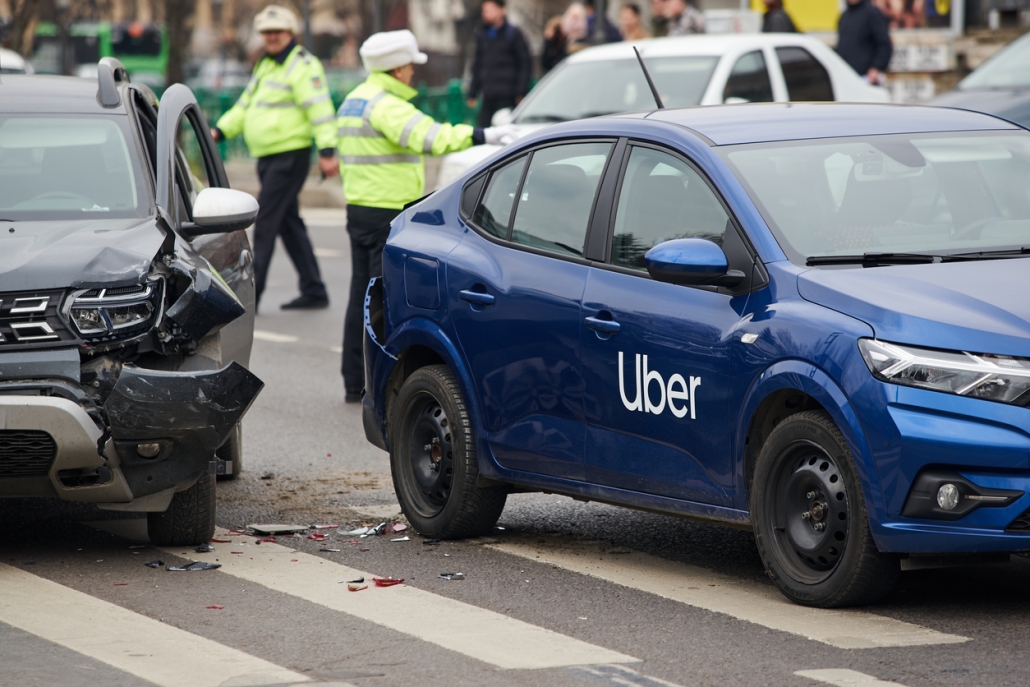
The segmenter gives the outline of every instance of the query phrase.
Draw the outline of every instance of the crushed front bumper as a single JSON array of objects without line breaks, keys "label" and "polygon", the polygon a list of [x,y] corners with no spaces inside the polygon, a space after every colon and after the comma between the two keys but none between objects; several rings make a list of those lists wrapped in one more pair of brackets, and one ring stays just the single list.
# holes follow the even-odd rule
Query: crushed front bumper
[{"label": "crushed front bumper", "polygon": [[66,379],[40,378],[0,383],[0,496],[57,496],[63,499],[95,503],[122,510],[164,511],[175,491],[188,488],[202,475],[216,468],[215,452],[249,408],[264,384],[239,364],[233,363],[220,370],[204,372],[161,372],[125,365],[103,407],[98,409],[79,387]]}]

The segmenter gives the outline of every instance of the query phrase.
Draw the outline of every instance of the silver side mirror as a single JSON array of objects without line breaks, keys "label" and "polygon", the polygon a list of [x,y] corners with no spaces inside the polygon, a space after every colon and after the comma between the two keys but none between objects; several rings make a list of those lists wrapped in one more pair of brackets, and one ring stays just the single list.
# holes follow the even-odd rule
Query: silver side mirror
[{"label": "silver side mirror", "polygon": [[511,108],[504,108],[494,113],[491,119],[491,126],[504,126],[509,124],[513,121],[512,110]]},{"label": "silver side mirror", "polygon": [[188,226],[183,227],[186,232],[194,236],[206,234],[225,233],[245,229],[255,222],[259,209],[258,201],[250,194],[237,190],[213,187],[204,189],[198,194],[193,205],[193,222]]}]

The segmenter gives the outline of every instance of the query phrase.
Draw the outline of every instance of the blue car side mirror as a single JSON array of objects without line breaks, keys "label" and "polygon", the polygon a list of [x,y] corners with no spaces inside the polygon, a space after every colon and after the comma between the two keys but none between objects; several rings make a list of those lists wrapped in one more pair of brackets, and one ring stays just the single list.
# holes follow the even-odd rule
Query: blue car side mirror
[{"label": "blue car side mirror", "polygon": [[671,240],[655,246],[644,255],[647,271],[654,280],[681,285],[709,285],[733,287],[741,283],[746,275],[738,270],[730,270],[727,257],[720,246],[706,239],[689,238]]}]

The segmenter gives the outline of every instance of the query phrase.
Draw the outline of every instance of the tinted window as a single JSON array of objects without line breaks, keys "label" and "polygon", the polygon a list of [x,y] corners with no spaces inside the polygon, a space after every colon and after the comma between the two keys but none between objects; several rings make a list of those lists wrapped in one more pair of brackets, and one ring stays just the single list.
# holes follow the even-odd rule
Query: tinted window
[{"label": "tinted window", "polygon": [[608,143],[585,143],[550,147],[536,151],[533,155],[517,208],[511,238],[514,242],[547,250],[574,255],[582,255],[594,196],[612,146]]},{"label": "tinted window", "polygon": [[733,68],[725,86],[723,97],[724,102],[730,98],[739,98],[748,102],[773,102],[772,89],[765,60],[760,50],[745,54],[739,58]]},{"label": "tinted window", "polygon": [[177,183],[181,184],[184,195],[184,200],[190,208],[193,202],[200,191],[213,185],[213,180],[210,175],[208,161],[204,158],[198,132],[193,121],[187,115],[183,115],[179,122],[177,134]]},{"label": "tinted window", "polygon": [[486,180],[486,175],[481,175],[466,186],[462,192],[460,209],[463,217],[467,218],[471,218]]},{"label": "tinted window", "polygon": [[476,210],[473,221],[485,231],[500,238],[507,238],[510,216],[526,159],[524,156],[496,170],[492,173],[482,201]]},{"label": "tinted window", "polygon": [[834,101],[832,85],[826,69],[807,50],[797,47],[776,48],[776,53],[781,65],[788,92],[788,98],[793,101]]},{"label": "tinted window", "polygon": [[649,148],[633,147],[628,163],[617,206],[611,258],[612,264],[644,270],[644,254],[653,246],[676,238],[703,238],[721,245],[727,224],[728,215],[708,185],[689,165],[674,156]]}]

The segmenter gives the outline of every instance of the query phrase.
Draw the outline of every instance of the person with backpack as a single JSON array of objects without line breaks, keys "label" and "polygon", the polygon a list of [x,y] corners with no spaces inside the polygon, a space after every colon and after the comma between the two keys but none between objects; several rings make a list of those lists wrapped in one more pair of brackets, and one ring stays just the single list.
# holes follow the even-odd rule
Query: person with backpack
[{"label": "person with backpack", "polygon": [[505,108],[514,108],[528,92],[533,66],[528,45],[522,30],[506,20],[505,0],[484,0],[481,7],[482,26],[475,33],[475,50],[471,68],[471,81],[468,106],[474,108],[481,94],[482,100],[478,120],[479,127],[489,127],[494,113]]}]

